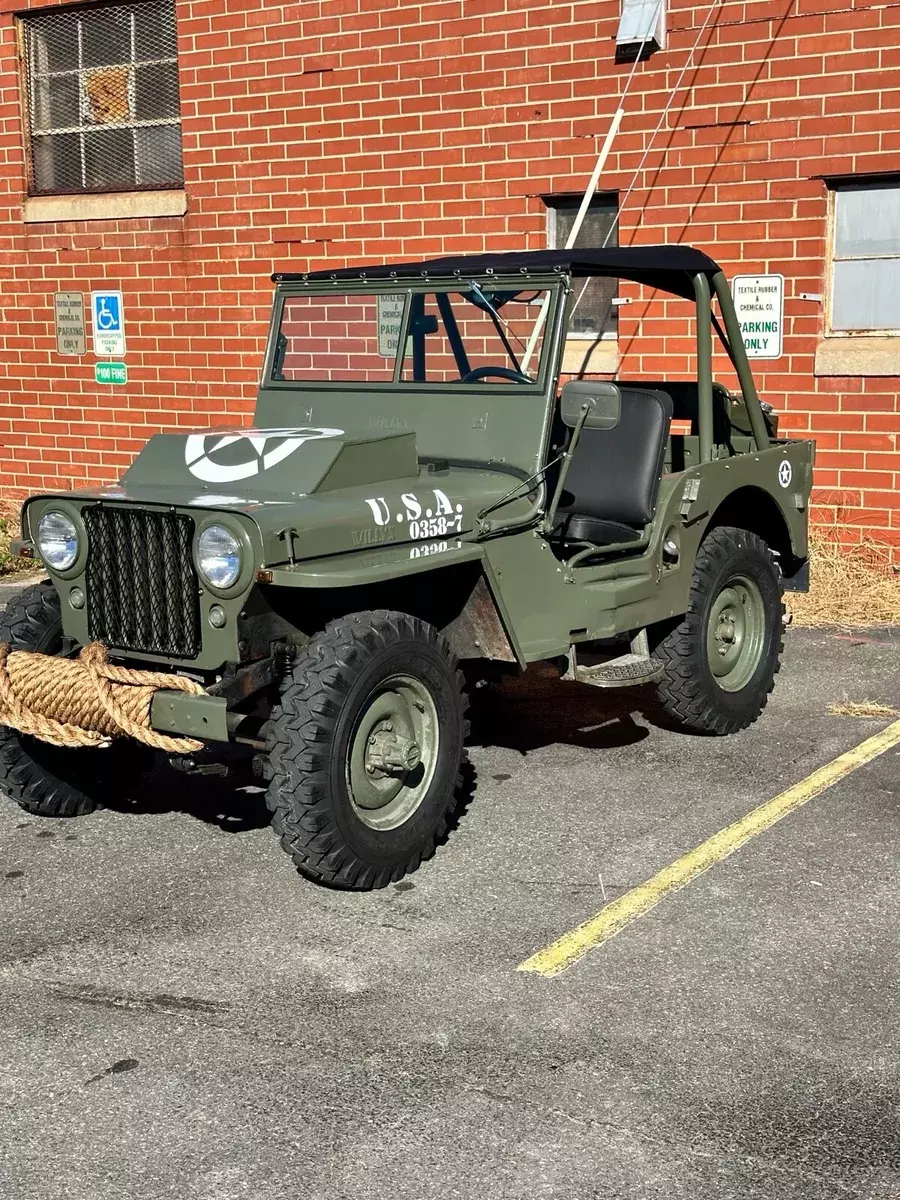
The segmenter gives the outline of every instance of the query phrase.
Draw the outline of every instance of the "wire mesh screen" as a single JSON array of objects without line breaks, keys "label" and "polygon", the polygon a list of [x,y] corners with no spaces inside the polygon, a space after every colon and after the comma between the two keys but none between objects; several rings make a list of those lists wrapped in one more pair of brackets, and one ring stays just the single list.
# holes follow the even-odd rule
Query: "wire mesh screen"
[{"label": "wire mesh screen", "polygon": [[31,195],[119,191],[181,187],[183,180],[175,11],[174,0],[144,0],[140,3],[56,9],[22,17],[29,114]]},{"label": "wire mesh screen", "polygon": [[[603,336],[614,337],[617,329],[617,308],[611,303],[619,288],[617,279],[592,278],[585,284],[579,281],[576,291],[580,298],[571,320],[568,337],[593,339]],[[599,248],[618,245],[618,197],[602,194],[591,202],[575,242],[576,248]],[[561,248],[565,246],[581,202],[581,196],[553,198],[547,201],[550,219],[550,247]]]}]

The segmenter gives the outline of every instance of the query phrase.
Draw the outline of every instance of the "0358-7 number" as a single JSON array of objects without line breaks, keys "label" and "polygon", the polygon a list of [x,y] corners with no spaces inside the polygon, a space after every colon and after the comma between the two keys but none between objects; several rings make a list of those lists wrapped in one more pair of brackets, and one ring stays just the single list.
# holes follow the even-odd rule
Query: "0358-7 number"
[{"label": "0358-7 number", "polygon": [[411,538],[416,539],[443,537],[452,532],[460,532],[462,527],[462,513],[457,513],[448,517],[443,515],[429,519],[425,518],[409,521],[409,534]]}]

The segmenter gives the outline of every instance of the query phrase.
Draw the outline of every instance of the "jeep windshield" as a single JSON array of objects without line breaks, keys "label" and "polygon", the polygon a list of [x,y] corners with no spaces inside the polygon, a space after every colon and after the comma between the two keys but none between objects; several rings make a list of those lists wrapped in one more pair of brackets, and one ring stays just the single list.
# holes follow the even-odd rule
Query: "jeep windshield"
[{"label": "jeep windshield", "polygon": [[316,292],[286,295],[281,309],[272,364],[273,382],[421,385],[437,384],[510,387],[534,385],[540,370],[544,323],[539,315],[550,294],[546,288],[526,287],[516,290],[503,283],[472,279],[424,292],[403,289],[402,283],[395,292]]}]

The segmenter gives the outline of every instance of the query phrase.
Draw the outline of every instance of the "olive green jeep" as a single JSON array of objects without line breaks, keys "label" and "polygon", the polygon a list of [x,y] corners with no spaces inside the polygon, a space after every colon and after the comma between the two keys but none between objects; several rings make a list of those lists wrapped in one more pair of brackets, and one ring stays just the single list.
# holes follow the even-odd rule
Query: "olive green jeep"
[{"label": "olive green jeep", "polygon": [[[415,869],[443,837],[465,791],[466,683],[550,661],[563,679],[601,687],[645,685],[672,720],[698,734],[733,734],[757,719],[773,686],[782,647],[783,588],[805,588],[813,445],[779,437],[776,413],[758,399],[725,277],[714,261],[688,246],[495,254],[275,277],[274,310],[253,428],[164,433],[152,437],[117,486],[30,497],[23,509],[20,553],[39,557],[50,576],[6,608],[0,638],[18,649],[71,657],[91,641],[104,644],[113,663],[188,676],[203,686],[198,695],[162,688],[152,697],[152,729],[205,743],[183,766],[201,772],[222,742],[249,746],[266,778],[274,827],[299,869],[313,880],[356,889],[380,887]],[[578,343],[580,290],[594,279],[631,281],[689,305],[696,332],[689,359],[681,344],[669,379],[587,379],[594,339]],[[22,807],[38,815],[71,817],[96,807],[144,747],[124,737],[104,749],[60,748],[5,726],[0,733],[0,784]],[[714,334],[729,358],[738,384],[730,391],[712,378]],[[584,361],[573,370],[572,345],[584,347]]]}]

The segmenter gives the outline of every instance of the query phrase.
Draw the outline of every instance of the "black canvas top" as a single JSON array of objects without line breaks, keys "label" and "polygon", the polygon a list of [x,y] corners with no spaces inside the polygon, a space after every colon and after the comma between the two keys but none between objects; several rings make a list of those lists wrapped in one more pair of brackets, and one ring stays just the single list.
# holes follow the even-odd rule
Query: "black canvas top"
[{"label": "black canvas top", "polygon": [[420,261],[381,265],[370,265],[302,273],[281,273],[273,275],[273,281],[299,281],[413,279],[493,274],[506,276],[519,273],[556,271],[578,277],[601,276],[623,278],[692,298],[694,294],[690,276],[700,273],[712,275],[721,270],[717,263],[698,249],[683,245],[640,246],[528,251],[446,257]]}]

